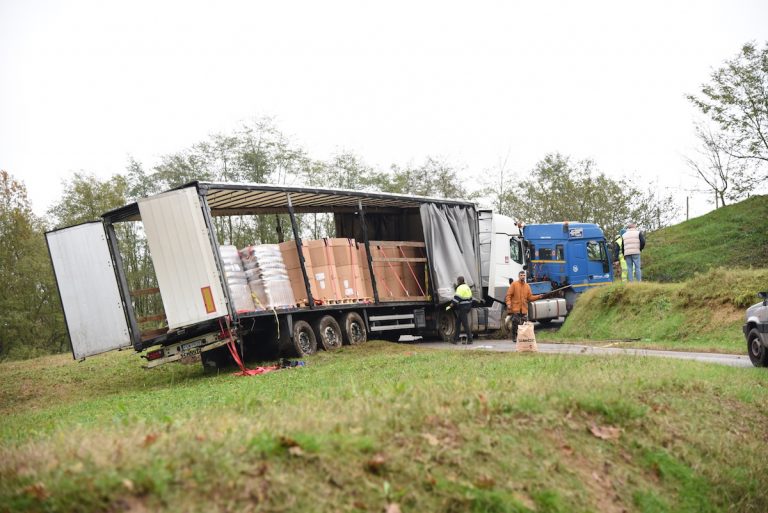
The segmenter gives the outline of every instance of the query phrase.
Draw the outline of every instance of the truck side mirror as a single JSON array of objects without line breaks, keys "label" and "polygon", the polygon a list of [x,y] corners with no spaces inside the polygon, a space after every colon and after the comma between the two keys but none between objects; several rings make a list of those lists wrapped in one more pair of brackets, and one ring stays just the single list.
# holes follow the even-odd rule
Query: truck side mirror
[{"label": "truck side mirror", "polygon": [[768,292],[764,291],[762,291],[757,294],[758,296],[759,297],[763,299],[763,306],[768,306]]}]

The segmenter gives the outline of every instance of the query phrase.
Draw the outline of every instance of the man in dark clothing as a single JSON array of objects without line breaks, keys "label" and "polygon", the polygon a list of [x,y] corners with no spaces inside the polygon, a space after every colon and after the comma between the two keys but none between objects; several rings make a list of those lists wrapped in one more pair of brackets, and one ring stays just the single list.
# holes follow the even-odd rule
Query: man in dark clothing
[{"label": "man in dark clothing", "polygon": [[472,332],[469,320],[469,316],[473,303],[473,298],[471,289],[465,283],[463,276],[458,276],[457,281],[458,285],[451,303],[447,308],[454,308],[456,316],[456,321],[453,341],[453,345],[458,343],[461,326],[463,326],[467,337],[467,344],[472,344]]}]

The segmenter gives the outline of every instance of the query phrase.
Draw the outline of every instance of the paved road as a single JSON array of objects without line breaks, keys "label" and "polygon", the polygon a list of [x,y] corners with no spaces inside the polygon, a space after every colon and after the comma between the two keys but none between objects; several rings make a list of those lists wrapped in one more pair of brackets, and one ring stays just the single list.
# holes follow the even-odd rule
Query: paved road
[{"label": "paved road", "polygon": [[[707,353],[669,351],[638,349],[629,349],[610,347],[600,347],[572,344],[558,344],[538,343],[539,352],[579,355],[608,355],[623,354],[630,355],[674,358],[706,362],[738,367],[753,367],[747,355],[738,355]],[[510,340],[490,340],[476,339],[472,345],[457,345],[441,342],[419,342],[419,347],[431,347],[439,349],[467,350],[480,350],[506,352],[515,351],[515,344]]]}]

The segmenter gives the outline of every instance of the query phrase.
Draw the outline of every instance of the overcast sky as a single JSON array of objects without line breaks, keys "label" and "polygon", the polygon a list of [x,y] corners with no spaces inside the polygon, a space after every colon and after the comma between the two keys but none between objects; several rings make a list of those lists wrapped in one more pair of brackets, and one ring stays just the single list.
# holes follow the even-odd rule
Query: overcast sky
[{"label": "overcast sky", "polygon": [[550,151],[595,160],[601,170],[617,178],[628,175],[675,193],[683,207],[686,195],[693,195],[693,214],[709,209],[682,159],[695,145],[692,126],[696,113],[684,94],[697,92],[714,68],[737,53],[746,40],[768,41],[768,2],[764,0],[701,1],[393,2],[336,1],[214,2],[166,1],[0,0],[0,167],[26,183],[35,211],[42,214],[59,196],[62,180],[81,170],[104,178],[124,170],[129,154],[151,168],[161,155],[181,150],[213,133],[231,130],[244,120],[268,115],[314,158],[326,158],[340,150],[350,150],[378,168],[421,161],[428,155],[440,156],[466,169],[470,188],[508,156],[508,167],[521,176]]}]

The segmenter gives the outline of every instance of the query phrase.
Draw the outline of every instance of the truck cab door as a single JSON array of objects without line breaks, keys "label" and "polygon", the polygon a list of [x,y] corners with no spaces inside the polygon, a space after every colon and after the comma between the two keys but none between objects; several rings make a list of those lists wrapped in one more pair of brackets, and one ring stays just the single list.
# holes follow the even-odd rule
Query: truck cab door
[{"label": "truck cab door", "polygon": [[121,295],[114,262],[103,222],[91,222],[49,232],[45,234],[63,309],[74,358],[78,360],[112,350],[131,347],[132,344],[125,304]]},{"label": "truck cab door", "polygon": [[609,256],[604,241],[592,240],[587,241],[588,277],[590,283],[599,283],[611,281],[611,274]]},{"label": "truck cab door", "polygon": [[588,262],[587,258],[586,245],[583,240],[569,242],[567,246],[567,274],[569,279],[569,283],[574,284],[586,283],[588,272]]}]

